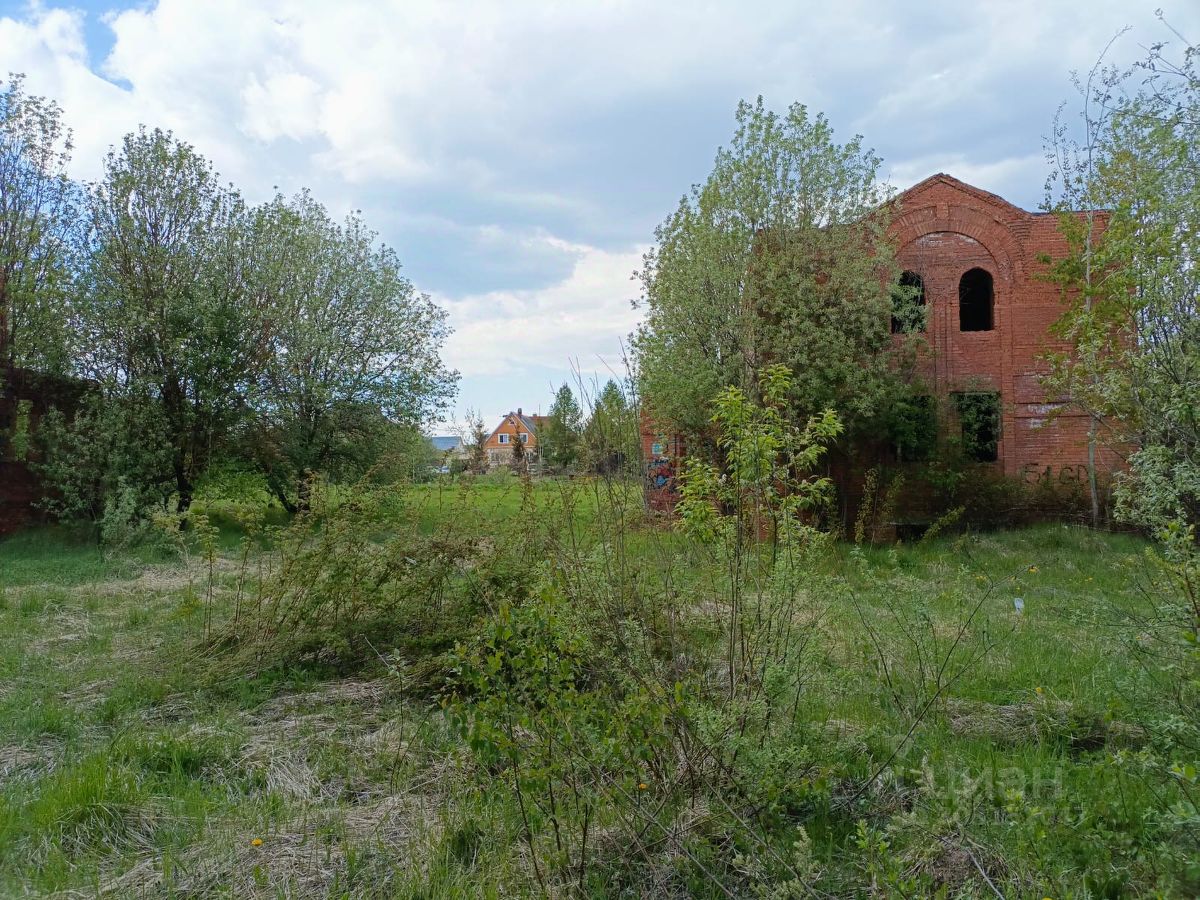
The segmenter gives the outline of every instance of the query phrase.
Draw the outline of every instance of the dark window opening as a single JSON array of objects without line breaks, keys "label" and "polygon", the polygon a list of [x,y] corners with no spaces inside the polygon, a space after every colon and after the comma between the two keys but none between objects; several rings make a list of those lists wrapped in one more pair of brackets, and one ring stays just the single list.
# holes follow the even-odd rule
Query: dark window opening
[{"label": "dark window opening", "polygon": [[993,280],[991,274],[980,268],[973,268],[962,275],[959,285],[959,305],[960,331],[988,331],[993,329],[993,311],[994,299]]},{"label": "dark window opening", "polygon": [[892,334],[926,331],[925,306],[925,298],[923,282],[919,275],[910,271],[904,271],[892,293],[892,307],[891,330]]},{"label": "dark window opening", "polygon": [[970,392],[955,395],[961,429],[963,451],[966,458],[979,462],[992,462],[997,461],[1001,419],[1000,394],[993,392]]}]

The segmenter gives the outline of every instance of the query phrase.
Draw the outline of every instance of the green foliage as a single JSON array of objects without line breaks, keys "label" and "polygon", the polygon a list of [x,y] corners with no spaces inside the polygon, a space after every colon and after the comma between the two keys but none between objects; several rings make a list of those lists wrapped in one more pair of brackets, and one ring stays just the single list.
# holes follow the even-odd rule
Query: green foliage
[{"label": "green foliage", "polygon": [[569,386],[564,383],[558,390],[549,411],[548,417],[539,428],[538,439],[539,449],[543,462],[553,469],[563,471],[572,469],[578,461],[580,440],[582,428],[582,412]]},{"label": "green foliage", "polygon": [[[480,765],[510,786],[517,802],[535,876],[545,891],[547,862],[559,873],[576,873],[581,890],[587,883],[590,829],[596,825],[600,807],[613,803],[623,807],[637,804],[659,752],[666,748],[668,705],[648,690],[625,682],[604,647],[593,644],[589,630],[558,585],[544,582],[537,594],[518,609],[503,601],[476,643],[456,647],[453,657],[455,692],[446,703],[453,724]],[[548,831],[555,841],[547,861],[539,861],[538,837]]]},{"label": "green foliage", "polygon": [[486,452],[486,444],[489,433],[483,422],[482,416],[476,411],[468,410],[465,417],[466,429],[467,433],[464,438],[464,443],[467,453],[467,460],[466,465],[470,472],[478,475],[486,472],[488,464]]},{"label": "green foliage", "polygon": [[517,474],[524,474],[528,472],[529,463],[527,446],[526,442],[521,440],[521,433],[516,432],[511,435],[509,444],[510,452],[510,469]]},{"label": "green foliage", "polygon": [[[245,436],[246,452],[257,460],[277,497],[291,510],[303,506],[302,487],[313,472],[338,480],[354,480],[380,459],[419,424],[436,416],[453,392],[457,375],[443,367],[437,354],[448,333],[445,313],[403,277],[398,258],[355,213],[339,226],[321,204],[304,191],[289,202],[280,196],[252,212],[248,228],[250,294],[261,299],[267,337],[263,358],[248,387],[251,427]],[[409,440],[405,447],[412,456],[417,445]],[[426,460],[411,459],[410,470]]]},{"label": "green foliage", "polygon": [[[245,208],[238,194],[220,185],[216,172],[193,148],[161,130],[142,130],[125,138],[120,151],[109,152],[103,178],[89,188],[88,209],[96,247],[88,259],[86,300],[78,312],[90,348],[83,365],[109,401],[118,404],[151,403],[169,455],[164,473],[173,480],[179,510],[187,511],[197,482],[243,413],[247,374],[257,371],[264,347],[263,307],[258,297],[248,290]],[[145,436],[127,431],[124,440],[143,443]]]},{"label": "green foliage", "polygon": [[1121,451],[1134,444],[1128,473],[1117,483],[1119,510],[1128,521],[1155,532],[1176,517],[1188,525],[1200,520],[1200,429],[1195,400],[1200,379],[1200,291],[1195,262],[1200,252],[1200,68],[1200,53],[1195,46],[1153,45],[1144,60],[1129,71],[1096,68],[1082,86],[1086,133],[1082,143],[1072,141],[1061,124],[1056,134],[1055,155],[1059,162],[1051,185],[1060,191],[1060,225],[1072,248],[1067,258],[1051,265],[1048,277],[1061,284],[1069,307],[1056,329],[1071,345],[1071,352],[1053,357],[1052,387],[1092,414],[1094,442],[1105,438]]},{"label": "green foliage", "polygon": [[67,175],[72,149],[71,132],[65,127],[59,106],[47,98],[25,94],[23,75],[13,75],[6,84],[0,83],[0,240],[0,369],[16,366],[60,373],[68,367],[74,343],[65,309],[69,309],[74,295],[74,273],[79,242],[80,192]]},{"label": "green foliage", "polygon": [[27,459],[31,445],[30,420],[32,401],[26,400],[19,400],[16,405],[14,420],[8,442],[13,458],[22,461]]},{"label": "green foliage", "polygon": [[52,409],[42,420],[36,436],[39,451],[36,469],[51,489],[42,504],[61,519],[109,523],[109,529],[127,534],[148,525],[155,510],[163,509],[176,489],[170,475],[171,448],[166,426],[157,407],[149,397],[112,400],[96,393],[88,394],[70,417]]},{"label": "green foliage", "polygon": [[[318,485],[305,528],[251,529],[248,543],[216,542],[195,510],[182,559],[150,566],[52,531],[0,543],[0,671],[7,677],[0,705],[0,893],[207,893],[478,896],[548,894],[695,896],[995,896],[985,878],[1006,896],[1196,894],[1193,737],[1182,716],[1187,656],[1176,562],[1136,538],[1055,526],[895,547],[841,547],[811,531],[806,545],[752,541],[712,544],[642,525],[639,494],[610,479],[522,481],[505,476],[361,492]],[[273,612],[304,612],[268,628]]]},{"label": "green foliage", "polygon": [[682,479],[681,500],[678,509],[681,526],[689,533],[705,541],[753,539],[768,524],[775,538],[790,541],[804,533],[801,514],[819,512],[829,500],[832,486],[828,478],[811,476],[830,442],[840,434],[843,426],[831,409],[811,419],[802,430],[791,424],[784,411],[792,381],[787,368],[779,364],[765,368],[761,381],[762,405],[752,403],[738,387],[727,388],[716,398],[713,421],[717,429],[717,441],[726,461],[724,471],[694,458],[688,458]]},{"label": "green foliage", "polygon": [[630,401],[615,380],[609,379],[596,398],[582,436],[583,453],[587,469],[593,473],[609,475],[633,471],[632,464],[640,458],[639,445],[640,439],[637,404]]},{"label": "green foliage", "polygon": [[793,374],[788,406],[794,421],[801,422],[827,408],[836,408],[850,432],[857,432],[881,413],[898,382],[907,350],[894,360],[889,325],[892,309],[891,292],[900,274],[886,235],[888,190],[876,180],[880,161],[856,138],[838,145],[826,119],[795,103],[783,116],[766,110],[760,97],[756,104],[739,103],[731,146],[719,150],[712,172],[656,231],[656,247],[647,255],[641,275],[646,318],[634,341],[640,394],[655,420],[686,433],[695,446],[702,446],[714,397],[727,386],[753,392],[763,367],[784,364]]},{"label": "green foliage", "polygon": [[[310,507],[280,527],[242,514],[249,527],[241,545],[233,589],[237,599],[228,621],[216,630],[217,643],[235,648],[234,662],[273,666],[304,665],[350,671],[377,657],[376,646],[396,646],[399,638],[426,649],[448,643],[442,631],[491,596],[499,585],[513,597],[512,583],[525,583],[524,535],[518,533],[510,540],[489,540],[463,522],[451,521],[427,534],[416,527],[422,510],[410,507],[409,491],[404,482],[365,479],[353,485],[310,484]],[[220,576],[212,572],[205,591],[220,590]]]},{"label": "green foliage", "polygon": [[[97,395],[51,424],[45,473],[52,490],[45,503],[60,514],[107,518],[134,528],[158,501],[165,484],[178,511],[186,513],[209,468],[253,459],[273,492],[292,511],[305,505],[304,486],[313,475],[350,482],[373,467],[377,477],[404,453],[399,472],[423,475],[429,459],[413,436],[418,425],[438,418],[458,377],[437,356],[448,332],[445,314],[402,275],[398,258],[355,213],[339,226],[307,192],[251,209],[194,148],[164,130],[140,128],[106,156],[102,178],[82,190],[65,175],[72,144],[57,105],[25,93],[18,75],[0,91],[0,353],[0,368],[16,365],[83,376]],[[80,455],[81,472],[71,472],[71,453]]]},{"label": "green foliage", "polygon": [[939,426],[938,409],[933,397],[917,389],[908,394],[901,394],[888,408],[883,423],[899,463],[929,461],[938,449]]}]

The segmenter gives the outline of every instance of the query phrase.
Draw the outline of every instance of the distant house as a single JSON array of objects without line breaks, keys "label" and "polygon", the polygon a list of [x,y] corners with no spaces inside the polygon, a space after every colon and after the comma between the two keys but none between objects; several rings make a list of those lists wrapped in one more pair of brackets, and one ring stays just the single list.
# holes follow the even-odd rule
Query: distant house
[{"label": "distant house", "polygon": [[461,437],[454,435],[448,436],[434,436],[429,439],[435,450],[444,457],[451,458],[465,458],[467,452]]},{"label": "distant house", "polygon": [[455,460],[466,460],[469,455],[468,451],[461,438],[455,434],[445,436],[433,436],[428,439],[438,457],[438,466],[444,471],[450,471],[452,465]]},{"label": "distant house", "polygon": [[537,433],[539,428],[549,417],[538,415],[527,415],[519,408],[514,412],[510,412],[504,416],[500,423],[487,438],[484,447],[489,467],[505,466],[512,463],[514,451],[514,444],[519,441],[524,447],[527,464],[536,462],[539,458]]}]

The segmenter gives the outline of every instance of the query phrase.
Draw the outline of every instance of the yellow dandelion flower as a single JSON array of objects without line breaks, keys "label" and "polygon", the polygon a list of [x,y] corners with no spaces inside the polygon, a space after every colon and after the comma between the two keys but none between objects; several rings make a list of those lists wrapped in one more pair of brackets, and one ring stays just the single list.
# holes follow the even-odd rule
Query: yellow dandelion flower
[{"label": "yellow dandelion flower", "polygon": [[263,843],[263,839],[255,837],[251,842],[251,845],[255,847],[260,847]]},{"label": "yellow dandelion flower", "polygon": [[1039,695],[1043,695],[1044,691],[1043,687],[1039,686],[1035,688],[1035,692]]},{"label": "yellow dandelion flower", "polygon": [[638,789],[641,790],[645,790],[649,787],[646,783],[642,782],[638,784]]},{"label": "yellow dandelion flower", "polygon": [[1028,572],[1032,574],[1037,574],[1039,570],[1036,565],[1032,565],[1028,567]]}]

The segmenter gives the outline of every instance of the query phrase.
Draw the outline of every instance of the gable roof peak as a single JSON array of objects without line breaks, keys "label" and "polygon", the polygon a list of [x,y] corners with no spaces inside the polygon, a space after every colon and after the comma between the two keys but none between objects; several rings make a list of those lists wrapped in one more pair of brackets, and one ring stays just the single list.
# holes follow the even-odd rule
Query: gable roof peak
[{"label": "gable roof peak", "polygon": [[969,194],[990,205],[1000,206],[1014,211],[1023,215],[1031,215],[1028,211],[1014,204],[995,193],[984,190],[961,180],[947,173],[939,172],[920,181],[898,194],[895,199],[902,202],[905,197],[918,193],[935,184],[943,184],[956,190]]}]

